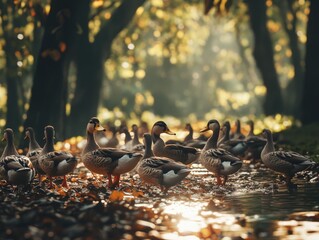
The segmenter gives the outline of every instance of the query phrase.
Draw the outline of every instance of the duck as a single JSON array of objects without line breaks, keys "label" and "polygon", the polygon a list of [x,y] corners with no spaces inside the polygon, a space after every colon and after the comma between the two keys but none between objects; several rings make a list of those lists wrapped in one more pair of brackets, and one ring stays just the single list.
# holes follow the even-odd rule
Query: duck
[{"label": "duck", "polygon": [[23,155],[19,155],[14,144],[14,134],[12,128],[8,128],[4,130],[4,136],[3,138],[7,143],[3,152],[0,158],[0,179],[5,180],[12,185],[27,185],[31,183],[34,177],[35,173],[31,166],[31,162],[29,158]]},{"label": "duck", "polygon": [[[120,175],[129,172],[134,169],[142,157],[143,156],[141,153],[135,152],[114,148],[101,148],[97,143],[95,139],[94,134],[99,131],[105,131],[105,129],[101,126],[98,118],[92,117],[89,121],[87,125],[86,131],[87,137],[87,141],[86,145],[83,150],[81,156],[83,163],[87,169],[94,173],[101,174],[108,177],[108,187],[119,187]],[[114,176],[114,179],[111,177]]]},{"label": "duck", "polygon": [[41,175],[45,175],[45,172],[42,170],[38,161],[38,157],[42,151],[42,148],[36,140],[35,135],[35,133],[32,127],[27,127],[25,131],[25,139],[27,139],[29,140],[29,144],[28,151],[26,154],[26,156],[30,158],[32,165],[38,175],[39,183],[41,180]]},{"label": "duck", "polygon": [[117,134],[119,131],[119,129],[115,126],[108,122],[107,124],[106,122],[106,127],[105,131],[100,131],[96,132],[95,137],[97,143],[102,147],[110,147],[115,148],[119,147],[119,140]]},{"label": "duck", "polygon": [[246,151],[245,158],[246,159],[251,161],[251,163],[256,163],[260,158],[261,152],[267,141],[259,135],[256,135],[254,132],[254,121],[250,120],[247,123],[249,127],[249,131],[246,137],[245,136],[245,140],[248,144],[249,142],[248,147]]},{"label": "duck", "polygon": [[296,152],[291,151],[275,150],[272,133],[269,129],[264,129],[262,134],[267,140],[267,142],[263,149],[261,153],[261,159],[265,166],[269,168],[274,171],[284,175],[286,180],[286,184],[288,188],[295,186],[291,181],[296,173],[307,169],[315,164],[309,157],[300,154]]},{"label": "duck", "polygon": [[181,163],[176,162],[172,159],[164,157],[155,156],[152,150],[152,137],[150,133],[145,133],[143,138],[145,149],[144,155],[137,167],[138,174],[142,180],[146,183],[156,185],[161,188],[162,192],[166,193],[170,187],[174,186],[178,184],[185,178],[186,178],[191,171],[187,166]]},{"label": "duck", "polygon": [[198,159],[200,155],[201,151],[201,150],[196,148],[184,146],[177,144],[166,144],[160,136],[161,133],[165,133],[171,135],[177,135],[169,129],[167,125],[164,121],[158,121],[156,122],[155,122],[151,130],[151,134],[153,143],[153,152],[155,156],[164,157],[166,157],[182,163],[187,165],[192,163]]},{"label": "duck", "polygon": [[112,135],[111,138],[109,138],[107,143],[104,146],[104,147],[117,148],[119,144],[119,140],[117,136],[118,129],[114,126],[109,126],[109,131],[110,131]]},{"label": "duck", "polygon": [[119,132],[120,134],[124,134],[125,135],[124,140],[124,145],[120,148],[124,149],[129,150],[129,151],[132,150],[132,137],[126,125],[124,125],[119,128]]},{"label": "duck", "polygon": [[[205,132],[211,130],[214,132],[208,140],[206,144],[201,153],[200,160],[201,164],[209,171],[214,173],[217,179],[217,185],[225,185],[229,175],[236,173],[242,166],[242,161],[237,157],[232,154],[228,151],[224,149],[217,146],[217,141],[219,136],[220,126],[219,122],[214,119],[208,121],[207,126],[199,132]],[[225,179],[222,181],[221,176]]]},{"label": "duck", "polygon": [[200,149],[201,149],[205,146],[206,142],[206,141],[198,139],[194,139],[193,136],[193,128],[191,124],[190,123],[186,123],[185,128],[189,133],[185,136],[183,143],[183,145],[190,147],[194,147]]},{"label": "duck", "polygon": [[136,124],[132,124],[133,139],[132,140],[132,150],[135,151],[140,151],[140,152],[144,151],[144,144],[142,144],[139,140],[139,136],[138,132],[139,128],[138,127]]},{"label": "duck", "polygon": [[69,188],[65,175],[71,173],[76,168],[78,161],[76,157],[69,152],[65,151],[58,151],[54,149],[54,145],[55,131],[53,126],[49,125],[44,128],[44,134],[45,144],[38,158],[38,160],[40,167],[45,173],[48,177],[50,181],[49,187],[51,188],[53,187],[52,182],[52,177],[63,176],[62,187]]},{"label": "duck", "polygon": [[243,139],[239,139],[233,138],[235,139],[230,139],[230,122],[228,121],[226,121],[223,125],[222,129],[223,135],[218,141],[217,146],[224,149],[228,151],[234,155],[239,157],[243,156],[243,155],[247,149],[248,146],[245,140]]},{"label": "duck", "polygon": [[233,134],[232,133],[230,137],[234,139],[244,139],[245,137],[245,136],[241,131],[241,122],[238,118],[235,122],[235,132]]}]

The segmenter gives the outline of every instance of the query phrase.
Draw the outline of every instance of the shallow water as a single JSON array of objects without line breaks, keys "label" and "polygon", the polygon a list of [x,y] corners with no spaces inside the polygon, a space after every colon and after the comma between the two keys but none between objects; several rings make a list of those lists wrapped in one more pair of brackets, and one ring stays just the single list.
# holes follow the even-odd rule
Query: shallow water
[{"label": "shallow water", "polygon": [[[284,188],[278,190],[278,192],[268,194],[256,193],[233,196],[229,196],[224,199],[225,205],[231,206],[223,212],[231,214],[245,214],[249,222],[248,226],[252,228],[256,237],[262,239],[312,239],[319,239],[319,224],[318,220],[319,208],[319,184],[306,184],[304,185],[299,185],[297,190],[290,192]],[[306,224],[305,228],[309,225],[311,226],[312,232],[302,236],[292,229],[302,224]],[[314,224],[307,224],[306,223],[300,224],[305,221],[308,222],[317,222]],[[287,230],[280,229],[282,225]],[[308,214],[300,214],[303,212],[308,212]],[[300,223],[297,223],[298,219]]]},{"label": "shallow water", "polygon": [[[163,214],[167,214],[170,219],[171,228],[166,230],[162,235],[163,239],[265,239],[282,239],[319,240],[319,183],[306,183],[303,181],[298,182],[298,188],[288,191],[284,184],[278,184],[273,180],[277,176],[272,172],[266,171],[261,174],[254,174],[250,172],[248,176],[252,176],[253,181],[257,179],[262,183],[260,189],[254,185],[255,189],[252,191],[242,191],[244,184],[250,185],[248,180],[243,181],[240,177],[232,180],[229,184],[231,191],[226,187],[214,187],[210,192],[201,194],[196,193],[190,196],[184,196],[184,195],[164,197],[160,199],[160,204],[155,208],[163,210]],[[194,175],[201,176],[204,183],[214,181],[210,176],[206,176],[204,172],[199,171]],[[246,176],[245,172],[240,176]]]}]

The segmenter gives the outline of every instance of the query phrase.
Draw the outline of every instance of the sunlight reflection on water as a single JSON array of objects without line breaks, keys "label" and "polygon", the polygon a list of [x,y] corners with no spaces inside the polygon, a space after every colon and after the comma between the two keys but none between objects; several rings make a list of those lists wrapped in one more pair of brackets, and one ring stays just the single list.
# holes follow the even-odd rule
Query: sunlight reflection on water
[{"label": "sunlight reflection on water", "polygon": [[[162,234],[162,239],[180,239],[185,240],[192,239],[229,239],[236,237],[242,239],[292,239],[305,240],[319,239],[319,217],[318,204],[319,194],[317,186],[309,184],[298,188],[298,191],[291,193],[287,191],[267,194],[256,193],[228,196],[222,198],[214,197],[210,200],[219,203],[223,203],[223,208],[219,211],[215,211],[209,208],[209,204],[208,199],[195,201],[186,201],[170,200],[166,199],[161,206],[163,213],[169,215],[176,230]],[[305,213],[298,215],[301,211],[305,211]]]}]

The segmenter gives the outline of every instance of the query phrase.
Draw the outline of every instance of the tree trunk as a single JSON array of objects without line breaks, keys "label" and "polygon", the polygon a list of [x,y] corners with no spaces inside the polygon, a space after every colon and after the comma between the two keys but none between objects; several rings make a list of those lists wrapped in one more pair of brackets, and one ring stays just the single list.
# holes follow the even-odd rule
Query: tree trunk
[{"label": "tree trunk", "polygon": [[[302,93],[303,84],[304,72],[301,61],[301,54],[299,46],[298,37],[296,31],[297,20],[297,16],[296,12],[293,7],[294,0],[287,0],[287,4],[285,1],[279,0],[278,3],[278,7],[280,10],[283,21],[283,26],[288,36],[290,48],[292,53],[291,60],[294,70],[295,75],[288,85],[285,91],[285,96],[284,100],[285,104],[284,112],[289,115],[291,115],[297,118],[300,118],[301,111],[300,113]],[[290,11],[293,17],[291,24],[291,28],[288,27],[289,23],[287,21],[287,11]]]},{"label": "tree trunk", "polygon": [[315,122],[319,122],[319,113],[317,105],[319,101],[319,96],[318,92],[319,86],[319,73],[318,69],[319,63],[319,30],[318,26],[319,18],[319,0],[311,0],[310,11],[308,22],[307,31],[306,56],[305,63],[305,76],[303,94],[302,109],[302,120],[303,124],[309,124]]},{"label": "tree trunk", "polygon": [[[121,5],[114,11],[110,20],[103,26],[101,28],[100,32],[96,35],[94,43],[90,43],[88,39],[87,21],[82,21],[83,34],[78,46],[78,54],[76,63],[77,71],[77,83],[73,100],[71,106],[71,113],[67,120],[69,127],[67,136],[82,135],[85,133],[85,127],[88,120],[92,117],[97,115],[101,92],[102,83],[104,75],[104,62],[109,58],[113,41],[117,36],[130,22],[134,16],[136,11],[146,0],[136,0],[134,1],[123,1]],[[88,16],[87,14],[82,17],[88,20]]]},{"label": "tree trunk", "polygon": [[6,107],[7,105],[6,118],[6,127],[10,127],[16,132],[17,132],[22,122],[21,115],[22,101],[18,93],[18,82],[22,79],[18,76],[19,68],[17,65],[17,57],[15,56],[16,44],[16,34],[13,30],[15,23],[13,16],[13,22],[9,22],[10,18],[8,16],[8,7],[10,7],[13,12],[10,14],[15,15],[15,7],[13,1],[8,1],[6,4],[2,2],[0,4],[1,16],[7,16],[6,18],[2,18],[2,24],[3,34],[5,41],[4,49],[5,53],[6,65],[6,69],[5,74],[7,90],[7,100]]},{"label": "tree trunk", "polygon": [[63,128],[67,90],[67,68],[69,60],[65,53],[69,52],[72,45],[70,44],[74,38],[76,31],[76,26],[72,20],[72,16],[77,5],[77,0],[60,0],[51,2],[51,8],[46,23],[43,37],[42,44],[38,58],[31,92],[30,107],[27,112],[27,118],[24,123],[24,129],[29,126],[34,128],[38,141],[43,137],[43,130],[46,125],[53,125],[56,131],[57,138],[61,138],[63,133]]},{"label": "tree trunk", "polygon": [[267,90],[265,98],[264,107],[264,111],[266,115],[270,115],[278,113],[282,113],[283,109],[283,105],[281,91],[274,63],[272,42],[270,36],[267,26],[266,6],[265,1],[248,0],[247,2],[249,8],[250,22],[254,35],[255,40],[254,53],[254,57],[258,68],[260,72],[265,86]]}]

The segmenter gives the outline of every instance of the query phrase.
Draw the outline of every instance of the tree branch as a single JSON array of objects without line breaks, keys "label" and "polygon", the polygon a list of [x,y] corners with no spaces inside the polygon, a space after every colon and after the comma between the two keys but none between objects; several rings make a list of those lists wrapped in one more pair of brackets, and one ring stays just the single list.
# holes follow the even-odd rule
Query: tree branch
[{"label": "tree branch", "polygon": [[95,42],[94,44],[98,47],[108,46],[112,45],[110,44],[116,37],[130,22],[134,16],[136,12],[137,9],[144,4],[145,0],[123,0],[121,5],[113,12],[112,16],[109,21],[108,21],[102,26],[100,31],[96,36]]}]

